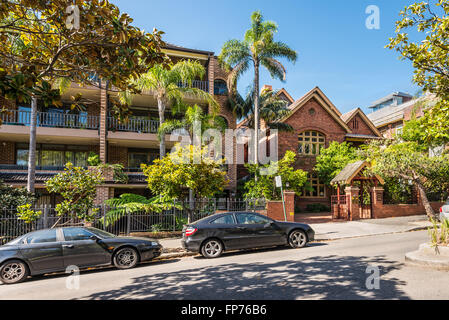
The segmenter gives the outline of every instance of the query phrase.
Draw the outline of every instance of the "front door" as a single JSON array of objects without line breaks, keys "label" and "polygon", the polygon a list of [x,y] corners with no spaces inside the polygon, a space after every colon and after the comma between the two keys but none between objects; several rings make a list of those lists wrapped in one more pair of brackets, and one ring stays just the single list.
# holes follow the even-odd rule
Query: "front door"
[{"label": "front door", "polygon": [[63,228],[64,241],[62,245],[63,250],[64,264],[65,267],[72,265],[83,267],[105,264],[111,261],[110,255],[105,248],[104,248],[95,240],[91,240],[92,234],[83,228],[75,228]]}]

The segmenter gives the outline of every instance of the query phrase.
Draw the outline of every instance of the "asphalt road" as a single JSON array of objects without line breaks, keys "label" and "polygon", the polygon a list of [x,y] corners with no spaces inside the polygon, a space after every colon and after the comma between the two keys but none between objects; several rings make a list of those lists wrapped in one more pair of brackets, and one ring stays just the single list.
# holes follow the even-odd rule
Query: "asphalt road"
[{"label": "asphalt road", "polygon": [[[445,272],[404,265],[404,253],[418,249],[419,244],[427,241],[427,231],[404,233],[339,240],[312,244],[306,248],[297,250],[289,249],[267,249],[248,252],[227,253],[221,258],[208,260],[198,257],[192,257],[149,263],[130,270],[121,271],[110,268],[80,272],[78,290],[75,281],[66,275],[38,277],[16,285],[0,285],[0,299],[283,299],[449,299],[449,273]],[[368,282],[372,286],[369,290],[366,285],[367,278],[378,268],[380,276],[377,290],[375,278],[371,277]],[[71,289],[67,289],[67,281]]]}]

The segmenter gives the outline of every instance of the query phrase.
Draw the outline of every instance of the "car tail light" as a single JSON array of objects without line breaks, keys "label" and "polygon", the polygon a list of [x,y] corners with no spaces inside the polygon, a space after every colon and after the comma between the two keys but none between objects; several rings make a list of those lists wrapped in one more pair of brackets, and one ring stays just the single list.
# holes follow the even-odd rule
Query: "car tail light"
[{"label": "car tail light", "polygon": [[192,235],[197,232],[198,229],[193,227],[188,227],[185,231],[185,236],[187,237]]},{"label": "car tail light", "polygon": [[439,212],[442,213],[443,211],[443,207],[440,207],[440,208]]}]

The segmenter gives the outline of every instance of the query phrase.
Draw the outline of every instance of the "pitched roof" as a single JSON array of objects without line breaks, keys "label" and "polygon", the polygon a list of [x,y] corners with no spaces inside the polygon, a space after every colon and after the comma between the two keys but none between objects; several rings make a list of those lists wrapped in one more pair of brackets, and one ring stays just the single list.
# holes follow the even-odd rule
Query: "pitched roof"
[{"label": "pitched roof", "polygon": [[317,86],[308,92],[302,97],[289,106],[289,109],[292,111],[278,122],[284,122],[293,114],[308,102],[310,99],[315,98],[322,107],[349,133],[351,130],[345,122],[340,118],[342,114],[340,112],[319,87]]},{"label": "pitched roof", "polygon": [[379,127],[386,124],[403,120],[404,114],[405,109],[417,103],[417,99],[414,99],[407,102],[397,106],[388,106],[368,114],[367,116],[376,127]]},{"label": "pitched roof", "polygon": [[[366,161],[360,160],[355,162],[347,164],[346,166],[338,175],[331,180],[331,184],[346,184],[346,185],[350,184],[353,178],[367,166],[370,164]],[[378,179],[381,184],[384,184],[384,181],[379,175],[374,176]]]},{"label": "pitched roof", "polygon": [[378,138],[382,136],[380,132],[377,128],[373,123],[360,108],[355,108],[341,116],[342,120],[347,124],[349,123],[354,116],[358,114],[362,119],[375,134]]}]

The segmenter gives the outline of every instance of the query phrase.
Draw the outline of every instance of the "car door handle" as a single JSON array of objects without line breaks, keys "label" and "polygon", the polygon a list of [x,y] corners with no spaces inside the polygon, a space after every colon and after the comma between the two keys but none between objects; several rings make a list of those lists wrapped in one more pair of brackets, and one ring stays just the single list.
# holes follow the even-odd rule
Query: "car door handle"
[{"label": "car door handle", "polygon": [[66,244],[68,245],[64,245],[61,247],[66,248],[73,249],[74,247],[74,245],[72,244]]},{"label": "car door handle", "polygon": [[237,229],[241,230],[245,230],[248,228],[244,227],[239,227],[241,226],[237,227]]}]

